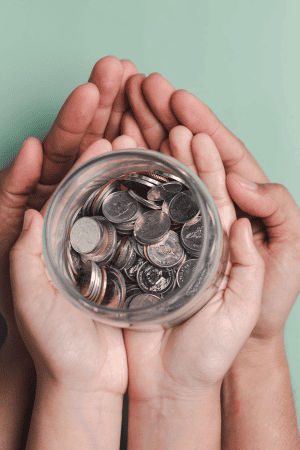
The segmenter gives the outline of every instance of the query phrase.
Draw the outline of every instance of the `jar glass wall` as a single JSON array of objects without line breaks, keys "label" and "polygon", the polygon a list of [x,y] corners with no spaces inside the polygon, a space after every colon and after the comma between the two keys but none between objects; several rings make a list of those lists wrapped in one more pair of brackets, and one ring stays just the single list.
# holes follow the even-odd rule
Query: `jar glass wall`
[{"label": "jar glass wall", "polygon": [[[79,167],[61,182],[50,201],[45,216],[43,235],[43,247],[46,267],[55,285],[62,295],[75,306],[95,320],[100,321],[108,325],[139,330],[154,330],[176,326],[189,318],[205,305],[216,293],[223,279],[228,257],[228,239],[222,227],[218,213],[212,198],[205,186],[198,177],[182,164],[172,157],[150,150],[133,149],[111,152],[92,159]],[[156,170],[175,175],[182,179],[184,183],[191,192],[199,207],[203,225],[203,239],[200,256],[190,278],[182,288],[177,287],[166,294],[161,302],[150,307],[124,310],[96,304],[83,296],[71,279],[67,267],[66,251],[69,238],[71,221],[76,211],[95,190],[110,181],[130,173],[143,171],[147,172]]]}]

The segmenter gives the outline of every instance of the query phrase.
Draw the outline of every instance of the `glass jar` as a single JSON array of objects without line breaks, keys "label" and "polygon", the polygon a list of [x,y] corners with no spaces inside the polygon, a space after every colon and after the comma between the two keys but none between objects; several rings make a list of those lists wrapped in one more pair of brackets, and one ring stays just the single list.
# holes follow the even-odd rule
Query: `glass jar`
[{"label": "glass jar", "polygon": [[[43,248],[46,267],[55,285],[61,294],[75,306],[93,319],[111,326],[149,331],[174,327],[187,320],[203,307],[216,293],[223,279],[228,259],[228,241],[227,236],[222,227],[216,207],[210,194],[200,179],[186,167],[174,158],[152,150],[133,149],[110,152],[90,160],[73,171],[61,182],[50,200],[45,216],[43,234]],[[198,204],[203,222],[203,241],[200,256],[188,282],[181,288],[177,287],[166,295],[163,301],[150,307],[124,310],[96,304],[83,296],[78,287],[72,281],[67,270],[66,251],[71,220],[77,210],[91,194],[96,189],[111,180],[132,172],[154,170],[167,172],[181,178],[186,186],[192,191],[194,198]]]}]

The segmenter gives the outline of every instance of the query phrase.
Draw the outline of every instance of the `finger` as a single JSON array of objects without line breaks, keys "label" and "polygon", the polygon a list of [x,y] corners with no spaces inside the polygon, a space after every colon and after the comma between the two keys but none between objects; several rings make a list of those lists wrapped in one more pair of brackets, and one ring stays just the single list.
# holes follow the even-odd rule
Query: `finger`
[{"label": "finger", "polygon": [[171,156],[172,156],[172,153],[170,145],[169,139],[165,139],[162,143],[160,148],[160,152],[166,155]]},{"label": "finger", "polygon": [[236,328],[241,330],[242,333],[250,334],[257,321],[259,316],[264,277],[264,262],[254,245],[252,232],[250,223],[248,219],[243,218],[234,222],[230,231],[229,245],[232,267],[229,276],[228,284],[224,294],[224,306],[231,317],[233,323]]},{"label": "finger", "polygon": [[145,78],[145,74],[138,74],[129,78],[126,86],[126,90],[131,108],[142,134],[150,149],[159,150],[162,142],[167,136],[167,132],[166,130],[150,109],[144,97],[142,90],[142,84]]},{"label": "finger", "polygon": [[[96,141],[92,144],[90,146],[78,159],[72,168],[66,175],[67,176],[81,165],[93,158],[101,155],[111,151],[112,150],[112,146],[110,142],[104,139],[99,139],[101,140]],[[44,218],[51,196],[40,211],[41,213]]]},{"label": "finger", "polygon": [[[38,298],[42,304],[45,293],[50,293],[54,300],[55,293],[52,286],[46,274],[45,266],[41,258],[43,250],[42,244],[43,222],[43,217],[39,212],[30,209],[25,213],[23,229],[18,239],[14,245],[10,253],[10,267],[11,283],[15,306],[20,300],[24,301],[25,298],[30,299]],[[41,306],[37,305],[39,309]]]},{"label": "finger", "polygon": [[96,140],[103,138],[110,117],[113,104],[120,88],[123,76],[123,67],[120,61],[115,56],[106,56],[98,61],[93,68],[89,81],[97,86],[100,96],[98,105],[92,121],[89,126],[82,142],[80,149],[80,154]]},{"label": "finger", "polygon": [[121,123],[121,134],[124,135],[130,136],[134,139],[136,143],[138,148],[143,148],[147,149],[149,148],[144,138],[136,121],[130,112],[128,111],[123,115]]},{"label": "finger", "polygon": [[295,201],[287,189],[283,185],[267,183],[268,184],[257,184],[249,181],[236,174],[231,173],[227,175],[226,181],[229,193],[233,199],[241,209],[252,216],[261,218],[267,229],[269,239],[279,242],[283,242],[290,239],[294,240],[295,236],[299,240],[300,230],[300,211]]},{"label": "finger", "polygon": [[18,155],[11,166],[6,172],[0,188],[0,240],[1,258],[4,258],[4,253],[9,251],[20,232],[22,224],[24,212],[28,197],[34,190],[40,178],[42,169],[43,159],[43,149],[39,140],[33,137],[29,137],[23,144]]},{"label": "finger", "polygon": [[40,183],[47,185],[58,184],[61,180],[72,166],[76,158],[80,143],[95,113],[99,99],[99,93],[95,86],[91,83],[87,83],[79,86],[73,91],[64,104],[43,143],[44,151],[44,159]]},{"label": "finger", "polygon": [[126,83],[129,77],[139,72],[138,71],[134,63],[126,59],[120,60],[123,67],[123,76],[119,90],[113,104],[110,116],[105,132],[104,138],[112,142],[120,133],[120,125],[123,114],[128,109],[129,105],[125,90]]},{"label": "finger", "polygon": [[197,173],[193,157],[191,150],[191,144],[193,136],[192,132],[187,128],[181,125],[179,125],[171,130],[169,134],[169,139],[172,156],[183,164],[196,174]]},{"label": "finger", "polygon": [[191,130],[194,134],[201,133],[208,134],[213,140],[220,154],[227,173],[234,172],[246,176],[250,179],[259,182],[268,182],[268,179],[255,159],[242,142],[232,133],[226,128],[208,107],[194,95],[184,90],[178,90],[171,96],[171,107],[175,115],[180,122]]},{"label": "finger", "polygon": [[236,217],[234,205],[227,191],[225,170],[218,150],[213,141],[209,136],[203,133],[199,133],[194,136],[191,143],[192,153],[199,178],[201,179],[211,194],[216,205],[220,216],[221,221],[226,231],[229,232],[230,228]]},{"label": "finger", "polygon": [[167,130],[171,130],[175,126],[179,125],[179,122],[175,116],[170,106],[170,102],[172,95],[175,91],[175,89],[168,80],[165,79],[161,74],[157,73],[152,73],[146,78],[144,80],[142,84],[142,90],[145,98],[150,108],[159,120],[164,126]]},{"label": "finger", "polygon": [[130,136],[127,136],[123,135],[118,137],[112,142],[112,149],[113,151],[117,150],[128,149],[133,149],[137,148],[137,145],[134,139]]}]

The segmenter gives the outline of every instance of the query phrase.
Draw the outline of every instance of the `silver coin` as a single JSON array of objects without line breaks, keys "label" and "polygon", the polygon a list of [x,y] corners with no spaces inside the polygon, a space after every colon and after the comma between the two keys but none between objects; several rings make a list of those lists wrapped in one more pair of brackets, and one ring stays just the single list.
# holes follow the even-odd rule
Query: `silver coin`
[{"label": "silver coin", "polygon": [[98,304],[101,304],[104,298],[107,286],[107,275],[105,267],[102,267],[101,265],[100,269],[102,274],[102,279],[101,288],[98,296],[96,300],[94,301]]},{"label": "silver coin", "polygon": [[135,216],[139,209],[138,202],[134,199],[126,192],[122,191],[118,191],[113,193],[106,197],[102,205],[102,210],[105,217],[109,220],[114,223],[120,223],[132,220]]},{"label": "silver coin", "polygon": [[79,253],[89,253],[96,249],[99,243],[103,236],[103,231],[98,223],[92,218],[86,217],[82,217],[75,222],[71,230],[70,235],[70,240],[71,244],[75,251]]},{"label": "silver coin", "polygon": [[182,263],[178,270],[176,275],[177,283],[180,288],[186,284],[189,280],[191,277],[192,273],[195,268],[198,261],[197,259],[189,259]]},{"label": "silver coin", "polygon": [[138,309],[150,307],[160,302],[160,298],[152,294],[141,294],[139,295],[133,296],[129,302],[128,309]]},{"label": "silver coin", "polygon": [[87,258],[95,262],[99,265],[105,265],[112,260],[116,250],[117,240],[117,235],[115,227],[105,218],[100,216],[95,216],[95,220],[102,224],[103,228],[106,230],[107,236],[104,242],[104,246],[102,248],[100,252],[93,254],[83,255],[81,260],[85,260]]},{"label": "silver coin", "polygon": [[138,179],[140,182],[140,180],[144,181],[153,185],[160,185],[161,183],[160,181],[155,178],[153,178],[150,176],[140,173],[132,173],[131,176],[131,178]]},{"label": "silver coin", "polygon": [[169,182],[161,184],[150,189],[147,194],[147,199],[151,201],[162,201],[171,198],[182,190],[182,185],[180,182],[176,181],[171,181],[173,182]]},{"label": "silver coin", "polygon": [[82,212],[83,216],[89,216],[91,211],[90,210],[94,200],[101,189],[102,188],[98,188],[98,189],[95,190],[95,189],[91,192],[85,201],[82,207]]},{"label": "silver coin", "polygon": [[191,191],[185,191],[181,192],[173,197],[169,205],[169,214],[171,218],[174,222],[180,223],[184,223],[188,222],[193,219],[198,215],[199,211],[199,207],[195,200]]},{"label": "silver coin", "polygon": [[166,236],[170,229],[171,222],[168,215],[161,211],[147,211],[137,220],[135,224],[133,233],[135,238],[138,242],[146,245],[159,242]]},{"label": "silver coin", "polygon": [[80,291],[83,296],[88,298],[90,294],[92,291],[95,279],[94,263],[90,261],[87,261],[83,266],[82,271],[83,269],[83,275],[80,280]]},{"label": "silver coin", "polygon": [[182,243],[186,249],[195,252],[199,255],[203,244],[203,240],[204,236],[203,231],[203,223],[202,218],[203,217],[199,216],[194,219],[184,224],[181,230],[181,239]]},{"label": "silver coin", "polygon": [[161,209],[161,205],[157,204],[146,199],[145,199],[133,191],[133,190],[130,189],[127,191],[129,195],[136,199],[136,200],[149,208],[154,209]]},{"label": "silver coin", "polygon": [[102,186],[94,200],[91,209],[93,215],[98,215],[100,214],[103,202],[107,196],[114,192],[118,191],[120,187],[120,183],[119,180],[111,180],[103,186]]},{"label": "silver coin", "polygon": [[176,265],[183,258],[184,254],[184,250],[180,244],[180,240],[177,234],[173,231],[169,231],[167,237],[161,242],[157,244],[147,245],[147,255],[152,264],[161,267],[172,267]]},{"label": "silver coin", "polygon": [[166,177],[170,180],[177,181],[182,184],[186,186],[184,180],[179,177],[175,175],[170,173],[157,170],[154,170],[153,173],[161,176]]},{"label": "silver coin", "polygon": [[[124,278],[121,272],[117,269],[111,267],[107,267],[106,270],[108,279],[107,284],[107,290],[109,287],[110,283],[114,283],[116,285],[118,292],[118,296],[117,306],[110,305],[112,307],[116,307],[121,308],[123,305],[125,299],[126,293],[126,286]],[[114,299],[114,305],[115,305],[116,301],[116,299]]]},{"label": "silver coin", "polygon": [[79,218],[83,217],[82,208],[82,206],[79,206],[75,211],[72,216],[69,226],[69,230],[71,230],[71,229],[74,224]]},{"label": "silver coin", "polygon": [[137,281],[139,286],[144,292],[151,293],[162,294],[168,291],[173,286],[174,280],[174,271],[170,268],[160,268],[155,266],[151,264],[148,261],[142,265],[141,265],[137,273]]},{"label": "silver coin", "polygon": [[136,282],[136,276],[139,269],[141,265],[145,263],[146,261],[143,257],[139,256],[138,256],[133,264],[129,268],[125,268],[124,271],[127,277],[131,280],[135,282]]},{"label": "silver coin", "polygon": [[66,254],[67,252],[67,259],[72,271],[75,275],[79,275],[80,270],[81,266],[81,259],[80,254],[75,251],[71,245],[71,243],[69,240],[67,243]]}]

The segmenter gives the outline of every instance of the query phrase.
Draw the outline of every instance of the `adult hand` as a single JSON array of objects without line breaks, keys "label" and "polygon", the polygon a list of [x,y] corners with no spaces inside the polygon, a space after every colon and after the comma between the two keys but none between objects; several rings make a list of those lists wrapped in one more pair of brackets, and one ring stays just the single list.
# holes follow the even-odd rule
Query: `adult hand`
[{"label": "adult hand", "polygon": [[18,155],[12,165],[0,171],[0,268],[1,272],[0,285],[0,311],[6,319],[9,329],[9,335],[13,334],[18,335],[13,312],[9,274],[9,264],[8,255],[21,230],[24,213],[27,208],[41,209],[79,156],[83,154],[87,147],[104,136],[112,141],[119,133],[121,118],[128,106],[125,94],[125,85],[127,78],[138,71],[134,64],[128,60],[119,60],[111,55],[101,59],[95,64],[88,83],[78,86],[66,100],[49,132],[42,143],[37,139],[32,137],[27,139],[22,146]]},{"label": "adult hand", "polygon": [[226,188],[224,168],[217,149],[210,137],[204,134],[193,135],[186,127],[178,126],[171,130],[169,137],[171,154],[199,175],[210,191],[217,205],[220,216],[225,228],[230,232],[229,242],[232,266],[229,273],[227,287],[221,290],[196,314],[180,326],[163,331],[142,333],[124,329],[124,336],[127,354],[129,371],[129,399],[140,401],[156,399],[163,397],[191,397],[206,388],[219,385],[236,356],[251,332],[257,320],[259,313],[264,271],[264,264],[254,245],[250,225],[247,219],[235,220],[235,211]]},{"label": "adult hand", "polygon": [[[210,136],[219,152],[227,175],[228,190],[234,201],[238,218],[247,217],[251,223],[256,247],[265,262],[266,269],[260,316],[251,336],[265,340],[283,333],[286,320],[300,291],[300,237],[299,228],[300,214],[299,209],[286,188],[282,185],[268,184],[269,180],[255,159],[245,146],[243,142],[227,129],[207,106],[194,95],[184,90],[177,90],[163,77],[156,72],[146,77],[141,74],[132,76],[127,83],[127,89],[129,100],[134,116],[124,115],[121,129],[138,140],[139,133],[149,144],[157,143],[155,149],[170,154],[166,133],[179,123],[188,128],[193,134],[204,133]],[[257,190],[253,191],[239,176],[260,184]],[[151,139],[147,138],[147,132],[151,134]]]}]

